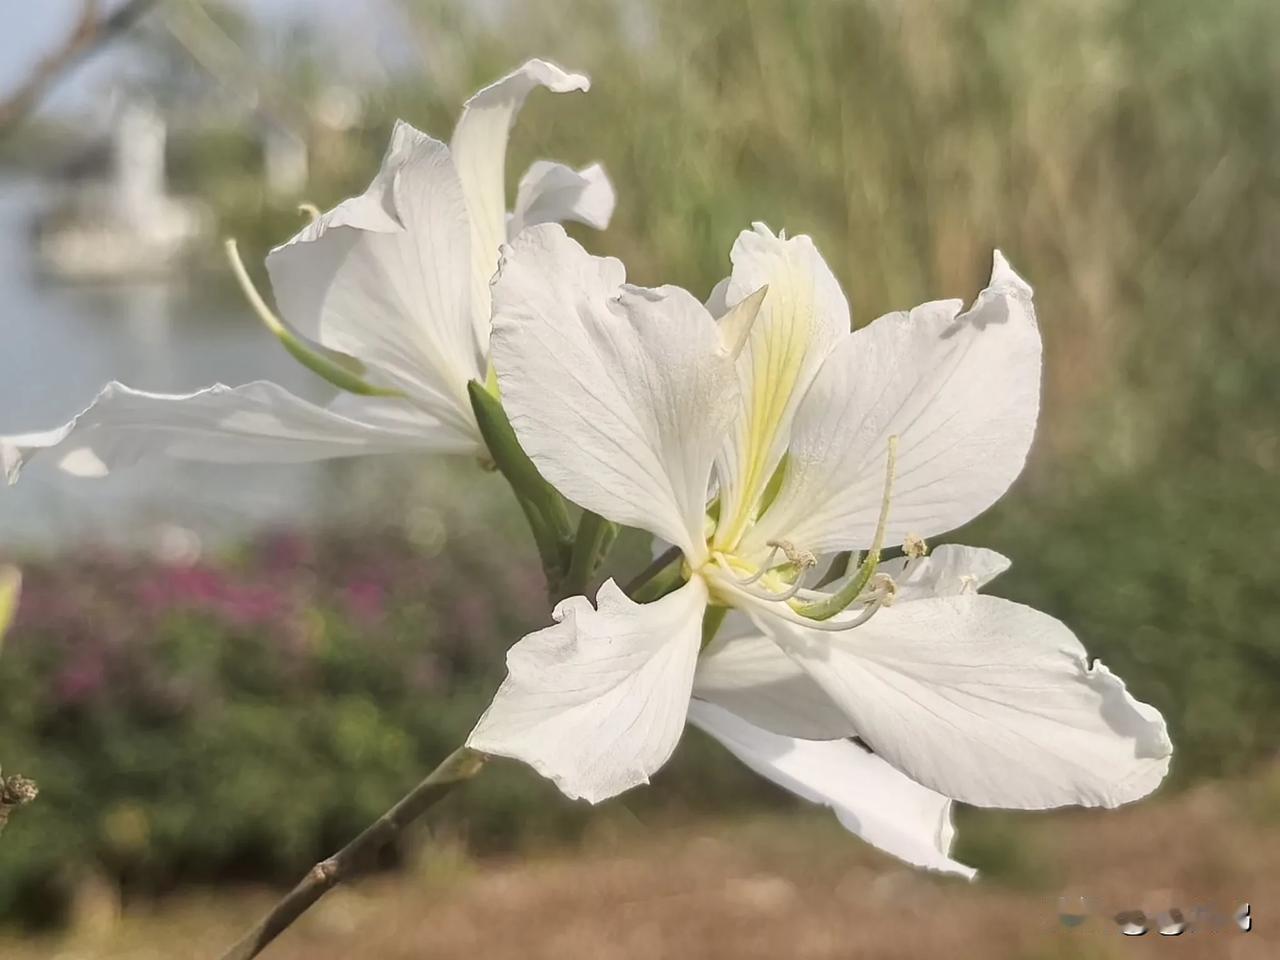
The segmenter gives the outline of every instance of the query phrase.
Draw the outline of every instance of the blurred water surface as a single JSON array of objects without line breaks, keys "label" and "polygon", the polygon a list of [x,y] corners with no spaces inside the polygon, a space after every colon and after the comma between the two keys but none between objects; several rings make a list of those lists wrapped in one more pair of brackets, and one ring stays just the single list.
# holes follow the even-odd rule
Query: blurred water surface
[{"label": "blurred water surface", "polygon": [[[315,399],[316,382],[267,336],[253,315],[234,300],[209,293],[209,284],[199,282],[81,285],[60,283],[40,275],[28,241],[31,219],[50,198],[50,186],[36,179],[0,179],[0,424],[3,434],[41,430],[60,425],[87,405],[107,381],[115,379],[139,389],[185,393],[219,381],[230,384],[268,378]],[[149,545],[163,525],[176,522],[214,539],[232,538],[262,524],[304,519],[314,508],[325,465],[226,467],[159,460],[94,481],[63,476],[50,462],[35,461],[25,470],[22,484],[0,490],[0,542],[7,548],[58,549],[88,543],[136,546]]]}]

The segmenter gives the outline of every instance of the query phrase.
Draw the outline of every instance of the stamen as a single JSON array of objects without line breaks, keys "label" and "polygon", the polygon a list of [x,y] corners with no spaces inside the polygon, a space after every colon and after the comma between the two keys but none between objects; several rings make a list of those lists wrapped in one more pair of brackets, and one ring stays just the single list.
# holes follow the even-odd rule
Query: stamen
[{"label": "stamen", "polygon": [[853,629],[861,626],[868,622],[881,608],[890,605],[891,601],[887,600],[877,600],[868,604],[859,614],[855,619],[847,623],[840,625],[845,629]]},{"label": "stamen", "polygon": [[790,600],[800,591],[803,585],[803,578],[801,577],[784,592],[772,596],[773,601],[784,602]]},{"label": "stamen", "polygon": [[309,217],[310,222],[314,223],[321,215],[321,210],[314,204],[309,202],[305,202],[298,205],[297,209],[301,213]]},{"label": "stamen", "polygon": [[801,615],[807,619],[819,621],[828,620],[858,600],[875,572],[883,547],[895,476],[898,438],[895,434],[889,438],[886,459],[886,476],[882,503],[873,542],[865,560],[848,582],[839,590],[823,600],[792,607]]},{"label": "stamen", "polygon": [[873,578],[871,592],[878,602],[885,606],[891,606],[897,598],[898,588],[896,582],[887,574],[879,573]]},{"label": "stamen", "polygon": [[[787,558],[789,563],[805,571],[815,566],[817,562],[815,555],[810,551],[798,548],[788,540],[768,540],[767,545],[775,549],[781,549]],[[772,552],[769,557],[772,558]]]},{"label": "stamen", "polygon": [[911,559],[917,559],[926,555],[928,548],[926,541],[918,535],[913,533],[908,533],[903,542],[902,547],[904,554]]},{"label": "stamen", "polygon": [[756,599],[772,603],[789,601],[803,588],[803,577],[798,578],[787,590],[780,593],[773,593],[763,588],[754,585],[765,573],[770,572],[766,564],[756,574],[746,578],[739,577],[734,571],[723,553],[717,551],[713,556],[718,565],[725,571],[734,586],[743,593]]},{"label": "stamen", "polygon": [[395,389],[378,387],[367,382],[361,377],[366,367],[357,359],[319,344],[310,343],[286,324],[271,310],[254,285],[238,253],[236,241],[229,238],[224,245],[233,271],[247,300],[269,331],[277,337],[289,353],[305,366],[335,386],[359,395],[372,396],[403,397],[404,393]]},{"label": "stamen", "polygon": [[778,551],[783,548],[779,545],[771,541],[768,545],[772,548],[770,552],[755,574],[745,579],[738,579],[735,575],[735,578],[739,584],[745,586],[754,583],[764,576],[769,570],[772,562]]},{"label": "stamen", "polygon": [[[863,625],[884,604],[879,601],[873,601],[852,621],[828,619],[824,620],[815,620],[801,615],[792,604],[771,603],[768,612],[789,622],[810,629],[825,632],[841,632]],[[759,602],[764,599],[746,590],[739,591],[740,597],[748,606],[753,602]]]}]

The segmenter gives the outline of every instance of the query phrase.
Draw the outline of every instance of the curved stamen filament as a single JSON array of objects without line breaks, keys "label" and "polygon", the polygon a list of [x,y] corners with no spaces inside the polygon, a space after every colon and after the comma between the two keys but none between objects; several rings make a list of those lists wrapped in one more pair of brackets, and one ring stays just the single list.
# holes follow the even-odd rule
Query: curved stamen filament
[{"label": "curved stamen filament", "polygon": [[[865,560],[855,573],[843,587],[823,600],[793,605],[793,609],[808,620],[826,621],[858,600],[870,581],[878,565],[884,542],[895,476],[898,438],[895,434],[889,438],[886,459],[886,476],[882,503],[873,542]],[[855,626],[845,623],[842,627]]]},{"label": "curved stamen filament", "polygon": [[[768,602],[785,602],[796,596],[803,587],[803,570],[796,581],[783,592],[773,593],[762,587],[754,585],[760,578],[770,571],[767,562],[754,575],[744,578],[738,576],[723,553],[717,552],[714,556],[715,561],[728,576],[734,587],[750,597]],[[772,559],[773,555],[772,551],[768,558]]]},{"label": "curved stamen filament", "polygon": [[782,602],[787,601],[795,597],[802,587],[803,581],[801,577],[785,591],[779,594],[772,595],[771,599]]},{"label": "curved stamen filament", "polygon": [[771,544],[771,550],[756,573],[744,579],[739,579],[735,577],[736,582],[742,586],[746,586],[756,582],[764,576],[771,568],[772,562],[781,548],[780,544]]},{"label": "curved stamen filament", "polygon": [[[868,604],[854,620],[814,620],[800,615],[791,604],[771,604],[768,612],[789,622],[811,629],[826,632],[839,632],[851,629],[862,625],[884,605],[883,601],[877,599]],[[751,602],[758,602],[762,600],[747,590],[737,591],[745,602],[741,605],[749,606]]]},{"label": "curved stamen filament", "polygon": [[256,288],[241,259],[234,238],[225,241],[225,249],[234,274],[248,302],[263,323],[295,359],[333,385],[348,392],[366,396],[405,397],[401,390],[376,386],[363,379],[365,365],[356,358],[308,341],[285,323],[272,311]]}]

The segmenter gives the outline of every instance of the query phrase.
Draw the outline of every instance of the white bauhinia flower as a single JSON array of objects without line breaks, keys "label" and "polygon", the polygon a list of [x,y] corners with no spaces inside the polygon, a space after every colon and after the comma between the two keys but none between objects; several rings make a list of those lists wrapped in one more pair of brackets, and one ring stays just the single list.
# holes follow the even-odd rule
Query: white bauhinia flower
[{"label": "white bauhinia flower", "polygon": [[[609,580],[595,598],[573,597],[556,608],[553,625],[525,637],[509,651],[507,678],[468,741],[475,750],[522,759],[556,782],[567,795],[598,801],[644,782],[671,755],[712,662],[741,656],[756,673],[748,688],[707,687],[707,700],[765,734],[839,745],[855,735],[916,789],[978,805],[1033,809],[1069,804],[1113,806],[1148,794],[1165,776],[1172,751],[1161,716],[1140,702],[1054,618],[1017,603],[939,585],[977,585],[993,573],[990,556],[947,556],[921,568],[922,540],[964,524],[999,499],[1023,467],[1038,414],[1041,348],[1029,287],[997,252],[990,284],[967,311],[958,301],[937,302],[885,316],[851,333],[848,307],[835,279],[807,237],[781,238],[760,225],[740,235],[732,251],[733,273],[705,306],[682,289],[626,286],[619,261],[591,257],[557,226],[529,228],[509,246],[494,284],[493,355],[506,411],[522,444],[543,475],[568,498],[614,522],[644,529],[680,549],[683,585],[649,602],[636,602]],[[704,622],[713,627],[727,607],[744,611],[756,626],[752,635],[703,648]],[[805,585],[817,556],[865,550],[825,587]],[[876,567],[884,543],[903,543],[907,559]],[[716,714],[696,706],[695,723]]]},{"label": "white bauhinia flower", "polygon": [[540,86],[556,92],[587,91],[589,79],[535,59],[475,95],[466,103],[448,146],[404,123],[397,123],[381,168],[366,191],[325,213],[268,256],[267,263],[281,319],[248,290],[264,320],[297,357],[345,391],[323,407],[298,398],[274,383],[262,381],[231,387],[218,384],[188,395],[160,395],[111,382],[82,414],[56,429],[0,438],[0,463],[11,483],[32,455],[53,456],[64,472],[98,477],[152,454],[220,463],[291,462],[406,450],[477,454],[484,450],[468,398],[467,381],[488,378],[490,286],[502,242],[530,225],[572,219],[603,229],[614,207],[614,191],[599,164],[576,171],[557,163],[535,162],[520,182],[513,211],[507,214],[504,183],[505,156],[510,128],[527,95]]}]

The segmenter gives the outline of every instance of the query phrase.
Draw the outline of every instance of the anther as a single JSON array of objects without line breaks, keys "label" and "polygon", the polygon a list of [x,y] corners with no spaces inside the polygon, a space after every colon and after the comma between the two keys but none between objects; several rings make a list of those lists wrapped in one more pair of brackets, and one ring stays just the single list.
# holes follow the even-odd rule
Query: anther
[{"label": "anther", "polygon": [[896,599],[898,592],[898,586],[892,577],[883,573],[879,573],[874,576],[871,586],[871,593],[876,601],[885,606],[891,606]]},{"label": "anther", "polygon": [[908,559],[918,559],[925,556],[928,550],[928,546],[925,540],[917,534],[909,533],[905,538],[902,545],[903,552]]},{"label": "anther", "polygon": [[798,548],[788,540],[769,540],[766,544],[776,550],[781,549],[789,562],[803,572],[816,566],[817,560],[814,554],[810,551]]}]

